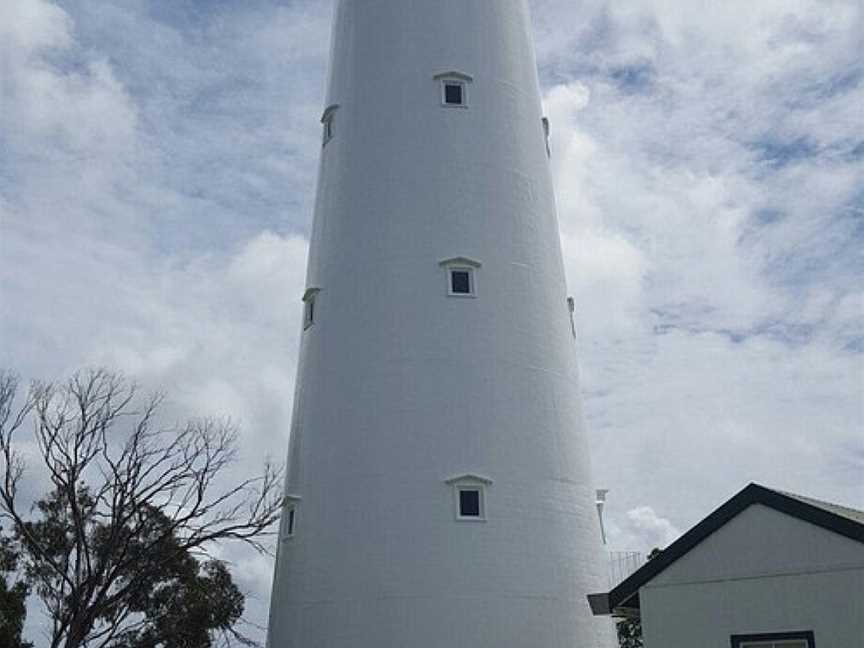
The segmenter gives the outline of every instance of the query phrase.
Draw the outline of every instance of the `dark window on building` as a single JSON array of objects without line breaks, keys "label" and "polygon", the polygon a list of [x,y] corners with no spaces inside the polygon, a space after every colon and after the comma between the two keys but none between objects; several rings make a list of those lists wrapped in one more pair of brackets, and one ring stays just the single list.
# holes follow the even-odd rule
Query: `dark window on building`
[{"label": "dark window on building", "polygon": [[797,631],[793,632],[789,632],[743,635],[733,635],[731,638],[731,644],[732,648],[816,648],[815,637],[813,631]]},{"label": "dark window on building", "polygon": [[295,531],[296,509],[292,508],[288,510],[287,524],[286,527],[286,536],[293,536]]},{"label": "dark window on building", "polygon": [[305,301],[304,314],[304,329],[311,327],[315,322],[315,296],[311,296]]},{"label": "dark window on building", "polygon": [[461,83],[449,82],[445,82],[444,87],[444,93],[445,103],[449,105],[464,105],[464,87]]},{"label": "dark window on building", "polygon": [[481,495],[479,490],[467,489],[459,490],[459,513],[460,517],[481,517]]},{"label": "dark window on building", "polygon": [[323,122],[323,145],[325,145],[333,138],[334,134],[334,115],[330,114]]},{"label": "dark window on building", "polygon": [[453,294],[465,294],[469,295],[472,293],[471,280],[471,273],[467,270],[451,270],[451,290]]}]

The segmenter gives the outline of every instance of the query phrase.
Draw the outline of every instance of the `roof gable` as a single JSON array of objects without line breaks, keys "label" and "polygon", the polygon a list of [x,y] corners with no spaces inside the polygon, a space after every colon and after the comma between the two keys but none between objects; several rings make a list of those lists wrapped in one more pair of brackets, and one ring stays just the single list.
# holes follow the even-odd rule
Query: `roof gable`
[{"label": "roof gable", "polygon": [[462,473],[460,474],[451,476],[444,480],[446,484],[469,483],[479,483],[487,485],[491,485],[493,481],[491,478],[474,473]]},{"label": "roof gable", "polygon": [[443,267],[457,265],[469,266],[475,268],[479,268],[482,266],[482,262],[478,260],[465,256],[457,256],[455,257],[447,258],[439,261],[439,265]]},{"label": "roof gable", "polygon": [[707,583],[761,577],[832,571],[857,567],[864,569],[864,544],[795,517],[758,503],[749,506],[645,584],[642,589],[688,583]]},{"label": "roof gable", "polygon": [[755,504],[760,504],[864,544],[864,522],[859,521],[859,515],[864,516],[861,512],[769,489],[757,484],[750,484],[686,533],[669,547],[609,592],[589,595],[589,600],[594,614],[608,614],[620,608],[639,609],[638,590],[743,511]]}]

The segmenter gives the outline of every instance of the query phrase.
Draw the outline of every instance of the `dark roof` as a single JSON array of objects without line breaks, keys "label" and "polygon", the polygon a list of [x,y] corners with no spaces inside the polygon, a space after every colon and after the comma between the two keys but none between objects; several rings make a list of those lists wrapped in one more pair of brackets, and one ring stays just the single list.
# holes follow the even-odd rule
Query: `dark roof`
[{"label": "dark roof", "polygon": [[767,488],[757,484],[750,484],[608,593],[590,594],[588,598],[594,615],[607,615],[617,610],[625,612],[639,610],[639,589],[725,524],[751,505],[760,504],[795,517],[864,544],[864,512],[849,508]]},{"label": "dark roof", "polygon": [[810,498],[788,492],[776,491],[779,493],[800,501],[804,503],[824,510],[828,512],[851,520],[860,524],[864,524],[864,512],[839,505]]}]

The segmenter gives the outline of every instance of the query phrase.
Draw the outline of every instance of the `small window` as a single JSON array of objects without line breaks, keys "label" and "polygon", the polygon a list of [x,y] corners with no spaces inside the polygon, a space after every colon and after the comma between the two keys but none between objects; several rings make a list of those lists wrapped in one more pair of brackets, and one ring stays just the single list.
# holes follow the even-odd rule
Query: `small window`
[{"label": "small window", "polygon": [[464,297],[475,297],[477,292],[476,277],[476,271],[482,266],[481,262],[464,256],[460,256],[447,259],[440,261],[439,265],[446,270],[447,290],[447,294],[451,296]]},{"label": "small window", "polygon": [[447,105],[451,105],[460,106],[464,105],[464,83],[453,81],[444,81],[444,100]]},{"label": "small window", "polygon": [[322,140],[322,146],[326,146],[329,141],[334,137],[335,131],[335,115],[339,107],[338,105],[332,105],[325,110],[321,120],[323,129]]},{"label": "small window", "polygon": [[316,298],[312,297],[306,301],[304,311],[304,329],[308,329],[310,327],[314,325],[315,321],[315,299]]},{"label": "small window", "polygon": [[548,117],[542,117],[542,124],[544,132],[545,137],[545,141],[547,156],[551,158],[550,131],[550,123]]},{"label": "small window", "polygon": [[477,488],[459,488],[459,517],[466,518],[481,518],[481,491]]},{"label": "small window", "polygon": [[800,631],[798,632],[791,632],[773,633],[753,635],[733,635],[731,638],[731,644],[732,648],[815,648],[815,637],[813,631]]},{"label": "small window", "polygon": [[452,268],[450,271],[450,289],[452,294],[457,295],[473,295],[472,269],[468,268]]},{"label": "small window", "polygon": [[434,79],[440,82],[441,86],[441,99],[442,105],[449,107],[458,107],[467,108],[469,103],[468,90],[468,85],[474,80],[470,75],[457,71],[450,71],[440,73],[435,75]]},{"label": "small window", "polygon": [[317,296],[320,291],[318,288],[310,288],[305,293],[303,297],[304,307],[304,311],[303,324],[304,330],[308,329],[316,323],[317,312],[316,307]]},{"label": "small window", "polygon": [[295,532],[296,516],[296,507],[292,507],[287,510],[287,514],[286,531],[285,533],[286,537],[293,537]]},{"label": "small window", "polygon": [[463,474],[444,481],[454,489],[455,519],[459,521],[469,521],[482,522],[486,520],[486,488],[493,483],[488,478],[473,474]]},{"label": "small window", "polygon": [[281,531],[282,535],[281,539],[285,541],[293,537],[296,533],[298,514],[298,505],[301,498],[296,495],[286,495],[283,504],[282,522]]}]

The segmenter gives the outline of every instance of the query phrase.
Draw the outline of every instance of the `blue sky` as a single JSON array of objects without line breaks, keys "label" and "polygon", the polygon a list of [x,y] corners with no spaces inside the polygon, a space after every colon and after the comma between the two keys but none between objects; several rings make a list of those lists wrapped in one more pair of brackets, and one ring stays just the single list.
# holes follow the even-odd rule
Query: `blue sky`
[{"label": "blue sky", "polygon": [[[532,5],[546,111],[552,122],[553,163],[569,282],[576,301],[585,406],[597,484],[611,489],[607,511],[613,548],[643,551],[670,541],[751,480],[864,508],[864,63],[861,56],[864,11],[857,0],[774,0],[717,2],[534,0]],[[172,415],[230,414],[245,426],[243,469],[255,470],[265,453],[285,453],[316,170],[331,9],[330,1],[104,0],[100,2],[13,0],[0,3],[0,363],[30,377],[57,378],[82,365],[106,364],[172,394]],[[228,549],[241,583],[252,596],[250,619],[261,622],[272,568],[266,559]]]}]

